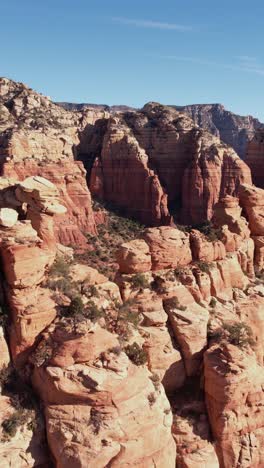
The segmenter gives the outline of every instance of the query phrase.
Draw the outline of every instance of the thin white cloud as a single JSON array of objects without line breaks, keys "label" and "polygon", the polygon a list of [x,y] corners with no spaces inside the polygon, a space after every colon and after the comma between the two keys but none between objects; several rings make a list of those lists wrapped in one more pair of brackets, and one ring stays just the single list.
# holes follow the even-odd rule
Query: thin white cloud
[{"label": "thin white cloud", "polygon": [[193,27],[184,25],[172,23],[163,22],[159,22],[150,20],[131,19],[123,17],[111,17],[112,21],[125,25],[127,25],[144,28],[148,28],[164,30],[175,30],[180,32],[184,32],[191,31]]},{"label": "thin white cloud", "polygon": [[235,71],[247,72],[254,73],[259,75],[264,76],[264,66],[260,65],[256,63],[242,63],[235,65],[207,60],[193,57],[189,57],[169,55],[148,55],[153,58],[157,58],[169,60],[173,60],[181,62],[185,62],[199,65],[210,66],[216,67],[222,69],[227,69]]},{"label": "thin white cloud", "polygon": [[244,55],[240,55],[235,57],[236,59],[242,62],[255,63],[257,62],[257,58],[253,56]]}]

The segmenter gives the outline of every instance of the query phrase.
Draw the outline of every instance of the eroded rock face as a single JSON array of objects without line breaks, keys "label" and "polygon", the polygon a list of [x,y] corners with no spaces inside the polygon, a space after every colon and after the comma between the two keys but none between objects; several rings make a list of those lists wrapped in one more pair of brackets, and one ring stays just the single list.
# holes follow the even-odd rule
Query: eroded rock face
[{"label": "eroded rock face", "polygon": [[195,303],[188,305],[189,306],[178,308],[171,300],[167,300],[166,309],[176,339],[179,344],[182,356],[183,356],[187,376],[192,376],[199,373],[203,354],[207,344],[207,326],[209,318],[209,313],[205,308]]},{"label": "eroded rock face", "polygon": [[[43,422],[39,422],[35,431],[31,430],[30,421],[25,421],[18,429],[16,433],[12,438],[6,435],[1,425],[0,428],[0,436],[1,440],[0,449],[0,455],[1,465],[4,467],[19,467],[24,468],[28,467],[49,466],[51,462],[46,444],[45,435],[45,430]],[[0,394],[0,421],[2,423],[12,417],[16,411],[9,398]]]},{"label": "eroded rock face", "polygon": [[230,345],[213,345],[204,355],[205,377],[205,393],[209,418],[213,433],[217,443],[217,451],[220,462],[220,466],[229,467],[249,466],[255,468],[262,466],[264,462],[262,449],[264,433],[263,428],[263,383],[264,375],[263,368],[257,364],[255,354],[240,350],[237,346]]},{"label": "eroded rock face", "polygon": [[166,268],[171,268],[180,266],[184,266],[191,262],[192,258],[190,247],[189,235],[174,228],[172,228],[163,226],[159,228],[151,228],[144,231],[143,237],[149,246],[152,262],[152,270],[160,270]]},{"label": "eroded rock face", "polygon": [[[43,248],[35,230],[31,226],[30,221],[18,222],[13,229],[13,233],[9,232],[7,237],[2,237],[0,245],[0,251],[6,283],[6,295],[12,318],[12,325],[10,335],[10,345],[13,359],[21,362],[25,359],[24,355],[34,343],[36,338],[43,329],[52,322],[56,315],[55,304],[51,298],[48,289],[42,289],[39,285],[43,281],[46,269],[54,259],[55,253]],[[10,237],[12,233],[14,237]]]},{"label": "eroded rock face", "polygon": [[[27,356],[40,332],[53,321],[56,315],[55,304],[51,297],[50,291],[40,286],[44,279],[47,269],[54,261],[57,250],[53,222],[53,216],[66,212],[66,208],[59,203],[57,187],[43,177],[29,177],[22,182],[12,185],[7,185],[0,193],[0,204],[14,206],[30,219],[18,221],[10,227],[4,226],[0,228],[0,253],[4,278],[5,297],[9,308],[12,321],[10,332],[10,347],[13,359],[19,367],[26,362]],[[8,210],[14,212],[13,208]]]},{"label": "eroded rock face", "polygon": [[221,143],[219,139],[198,128],[191,119],[171,108],[154,103],[145,104],[141,111],[120,114],[109,119],[107,130],[104,136],[101,155],[96,158],[91,174],[90,186],[92,193],[123,208],[147,225],[169,224],[170,220],[170,207],[180,202],[182,206],[182,221],[187,224],[197,224],[212,218],[214,204],[225,195],[236,195],[241,182],[252,183],[249,169],[232,149]]},{"label": "eroded rock face", "polygon": [[96,227],[91,204],[91,197],[85,181],[85,171],[81,163],[76,161],[66,160],[62,162],[57,162],[48,163],[42,166],[35,162],[30,160],[16,163],[11,162],[3,165],[3,173],[6,177],[10,177],[13,179],[24,180],[25,176],[40,176],[46,178],[56,185],[61,203],[68,209],[63,215],[55,216],[55,231],[57,240],[63,244],[68,245],[68,244],[81,246],[85,246],[87,242],[83,232],[89,232],[96,235]]},{"label": "eroded rock face", "polygon": [[52,348],[50,360],[43,366],[35,368],[33,381],[45,404],[45,411],[49,444],[58,467],[75,466],[131,466],[150,466],[154,464],[159,467],[166,466],[175,467],[175,447],[171,434],[171,415],[167,400],[161,387],[156,390],[146,369],[132,365],[124,353],[118,355],[110,351],[114,346],[118,346],[118,341],[114,336],[97,326],[90,329],[88,324],[83,324],[83,331],[75,332],[69,322],[63,330],[56,329],[44,338]]},{"label": "eroded rock face", "polygon": [[246,213],[249,222],[249,226],[252,236],[260,236],[264,235],[263,204],[264,206],[264,190],[248,184],[244,184],[240,187],[239,196],[240,202]]},{"label": "eroded rock face", "polygon": [[242,185],[240,189],[239,194],[240,202],[246,214],[248,220],[251,233],[255,246],[255,260],[256,270],[261,272],[263,270],[264,260],[263,238],[264,234],[264,221],[263,217],[264,197],[264,191],[263,189],[248,185]]},{"label": "eroded rock face", "polygon": [[225,109],[223,105],[219,104],[193,104],[195,105],[179,106],[176,107],[179,111],[184,112],[192,118],[197,125],[202,128],[219,137],[222,141],[231,146],[242,159],[246,157],[248,142],[250,146],[252,138],[255,133],[263,124],[257,119],[251,116],[241,116],[233,113]]},{"label": "eroded rock face", "polygon": [[211,438],[209,423],[207,417],[205,405],[202,401],[191,401],[193,402],[184,401],[184,396],[187,400],[186,395],[183,394],[183,401],[173,402],[174,410],[172,430],[173,436],[176,442],[177,450],[177,465],[180,468],[198,468],[202,467],[207,468],[219,468],[219,461],[213,444]]},{"label": "eroded rock face", "polygon": [[142,239],[138,239],[121,245],[117,253],[117,260],[119,267],[120,272],[128,274],[132,273],[145,272],[151,270],[151,260],[150,249],[147,243]]},{"label": "eroded rock face", "polygon": [[207,262],[211,262],[224,259],[226,255],[226,250],[224,244],[220,240],[216,240],[211,242],[208,241],[205,236],[198,231],[192,230],[190,238],[193,256],[195,260]]},{"label": "eroded rock face", "polygon": [[127,212],[147,225],[169,224],[170,220],[167,204],[167,196],[161,185],[158,175],[150,167],[147,154],[138,141],[131,135],[131,131],[125,122],[116,117],[112,117],[109,121],[107,130],[105,134],[100,159],[97,159],[91,173],[90,187],[92,194],[127,210]]},{"label": "eroded rock face", "polygon": [[251,139],[247,146],[247,152],[246,150],[245,160],[251,170],[253,182],[255,185],[261,188],[264,188],[264,177],[263,168],[264,146],[264,132],[263,128],[257,131],[253,134]]},{"label": "eroded rock face", "polygon": [[29,176],[42,176],[55,183],[59,190],[62,202],[67,208],[67,212],[64,217],[57,221],[57,237],[62,243],[69,244],[85,245],[86,241],[82,231],[96,234],[96,228],[92,210],[90,193],[86,183],[86,172],[81,162],[74,161],[79,143],[80,144],[82,131],[99,116],[96,111],[78,113],[66,111],[53,103],[49,99],[35,92],[23,84],[6,79],[0,79],[0,103],[5,110],[4,115],[4,120],[0,126],[0,146],[1,174],[8,177],[12,177],[18,180],[22,180]]}]

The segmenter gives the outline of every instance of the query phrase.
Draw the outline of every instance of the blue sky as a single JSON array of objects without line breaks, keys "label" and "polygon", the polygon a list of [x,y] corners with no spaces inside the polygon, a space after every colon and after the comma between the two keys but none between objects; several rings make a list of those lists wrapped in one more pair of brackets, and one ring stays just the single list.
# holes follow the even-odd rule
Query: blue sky
[{"label": "blue sky", "polygon": [[166,104],[182,104],[221,102],[229,109],[240,114],[250,114],[264,120],[264,0],[222,0],[217,2],[206,0],[121,0],[0,0],[1,25],[0,32],[0,75],[25,82],[35,89],[59,101],[88,102],[111,104],[125,104],[139,107],[148,101],[157,101]]}]

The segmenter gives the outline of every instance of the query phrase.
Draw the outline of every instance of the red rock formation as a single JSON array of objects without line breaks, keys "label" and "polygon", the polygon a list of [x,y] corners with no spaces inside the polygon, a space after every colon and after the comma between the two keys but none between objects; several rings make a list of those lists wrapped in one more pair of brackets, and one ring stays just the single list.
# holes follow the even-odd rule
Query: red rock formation
[{"label": "red rock formation", "polygon": [[62,163],[49,163],[43,166],[33,161],[27,160],[18,164],[11,162],[3,164],[3,175],[6,177],[11,177],[18,180],[24,180],[25,176],[41,176],[46,178],[55,184],[58,189],[62,204],[67,208],[67,214],[55,218],[55,229],[57,240],[62,243],[83,246],[88,242],[82,232],[90,232],[92,235],[97,233],[91,203],[91,197],[85,181],[85,172],[83,168],[82,163],[66,160]]},{"label": "red rock formation", "polygon": [[[56,223],[57,239],[61,242],[67,244],[86,245],[86,240],[83,232],[96,233],[96,227],[91,204],[91,198],[86,182],[86,172],[83,167],[82,163],[74,160],[76,149],[80,141],[82,130],[94,120],[96,111],[91,112],[77,113],[68,112],[53,103],[47,98],[35,92],[21,83],[17,83],[6,79],[0,79],[0,102],[6,110],[4,126],[0,126],[0,140],[1,174],[5,176],[21,180],[29,176],[42,176],[55,183],[59,190],[62,202],[67,208],[67,214]],[[8,112],[5,105],[8,101]]]},{"label": "red rock formation", "polygon": [[192,259],[192,255],[190,247],[189,235],[177,229],[163,226],[163,227],[146,229],[143,234],[144,239],[149,246],[153,270],[157,270],[165,268],[170,268],[184,266],[190,263]]},{"label": "red rock formation", "polygon": [[167,197],[162,187],[158,177],[150,167],[148,161],[148,157],[135,138],[130,135],[129,128],[116,117],[114,117],[109,120],[107,132],[105,133],[100,162],[97,160],[91,174],[90,188],[93,195],[99,196],[109,202],[115,203],[118,206],[125,209],[128,213],[142,222],[148,225],[169,224],[170,218],[167,207]]},{"label": "red rock formation", "polygon": [[253,138],[249,141],[246,152],[245,161],[251,170],[253,182],[258,187],[264,188],[264,176],[263,169],[264,147],[264,130],[259,128],[256,132]]},{"label": "red rock formation", "polygon": [[148,244],[142,239],[138,239],[121,245],[117,252],[117,261],[119,265],[119,271],[126,274],[142,272],[151,271],[151,261],[150,250]]},{"label": "red rock formation", "polygon": [[46,268],[51,262],[51,253],[45,248],[41,248],[41,242],[36,233],[30,226],[30,221],[25,221],[15,225],[12,233],[8,232],[5,238],[6,233],[1,232],[0,254],[2,260],[5,277],[7,284],[6,293],[12,319],[12,324],[10,338],[10,345],[13,359],[20,363],[25,359],[24,355],[34,343],[36,338],[39,334],[56,316],[55,303],[51,298],[48,290],[40,288],[39,284],[43,281]]},{"label": "red rock formation", "polygon": [[263,428],[264,420],[263,407],[264,389],[264,372],[262,367],[257,364],[254,353],[248,354],[237,347],[229,344],[213,345],[204,355],[205,377],[205,394],[209,418],[213,433],[217,443],[216,447],[221,468],[248,466],[252,468],[260,468],[264,463],[263,453],[264,433]]},{"label": "red rock formation", "polygon": [[149,378],[147,370],[133,365],[123,352],[118,355],[111,352],[111,348],[118,345],[117,339],[108,332],[97,327],[89,328],[88,323],[82,322],[78,331],[73,329],[70,321],[46,335],[44,345],[50,347],[50,359],[46,361],[45,366],[35,367],[33,381],[45,404],[48,442],[58,467],[62,468],[70,465],[95,467],[100,466],[149,466],[153,464],[160,467],[164,466],[173,468],[175,464],[175,447],[170,430],[171,416],[167,400],[161,387],[157,390]]},{"label": "red rock formation", "polygon": [[[25,467],[50,466],[51,461],[49,455],[46,445],[45,434],[45,429],[42,421],[37,420],[36,416],[32,410],[28,417],[27,416],[26,412],[24,412],[24,420],[16,430],[16,434],[12,437],[5,433],[2,424],[0,426],[0,435],[1,439],[0,450],[0,454],[1,466],[6,467]],[[6,396],[0,395],[0,419],[1,423],[12,420],[12,417],[17,418],[17,411],[13,405],[11,400]],[[35,429],[31,428],[35,425]]]},{"label": "red rock formation", "polygon": [[196,303],[191,304],[185,307],[175,304],[171,301],[167,301],[166,311],[167,311],[174,335],[180,347],[181,353],[183,357],[187,376],[191,376],[199,374],[203,354],[207,344],[207,326],[209,318],[209,314],[207,310]]},{"label": "red rock formation", "polygon": [[226,255],[225,245],[219,240],[211,241],[211,242],[206,239],[206,236],[195,230],[192,230],[191,233],[190,238],[192,253],[194,259],[199,261],[210,262],[223,259]]},{"label": "red rock formation", "polygon": [[121,114],[110,118],[103,142],[101,155],[96,158],[91,175],[90,186],[92,193],[121,207],[147,225],[169,224],[170,220],[168,206],[173,207],[181,202],[182,208],[183,222],[187,224],[197,224],[212,218],[214,204],[225,195],[236,195],[241,182],[251,183],[250,170],[231,148],[223,145],[219,139],[197,128],[191,119],[171,108],[150,102],[141,111]]},{"label": "red rock formation", "polygon": [[[5,281],[6,298],[10,309],[12,324],[10,335],[10,345],[12,356],[18,366],[24,363],[26,358],[38,335],[56,317],[55,304],[51,298],[49,290],[40,287],[48,267],[53,263],[56,253],[56,245],[53,227],[53,215],[66,212],[66,208],[58,203],[58,191],[52,183],[41,177],[29,177],[23,182],[14,186],[6,187],[0,194],[1,204],[7,203],[18,208],[24,208],[29,219],[16,222],[12,227],[0,227],[0,253]],[[31,222],[38,231],[32,228]]]},{"label": "red rock formation", "polygon": [[204,403],[200,401],[193,401],[189,402],[186,394],[183,389],[178,401],[173,400],[173,412],[174,410],[172,430],[173,436],[176,442],[177,450],[177,467],[182,468],[219,468],[219,461],[213,444],[211,439],[210,428]]},{"label": "red rock formation", "polygon": [[254,186],[246,185],[241,185],[239,193],[240,202],[246,214],[249,224],[250,231],[255,244],[255,262],[256,270],[260,272],[263,270],[264,264],[264,221],[263,217],[264,199],[264,190]]},{"label": "red rock formation", "polygon": [[214,212],[214,207],[218,200],[228,195],[237,196],[240,183],[251,183],[251,176],[250,171],[246,164],[239,158],[233,150],[222,145],[207,134],[200,133],[197,137],[195,154],[192,161],[189,166],[185,169],[183,181],[182,197],[183,205],[183,222],[187,224],[190,222],[198,225],[201,221],[211,219]]}]

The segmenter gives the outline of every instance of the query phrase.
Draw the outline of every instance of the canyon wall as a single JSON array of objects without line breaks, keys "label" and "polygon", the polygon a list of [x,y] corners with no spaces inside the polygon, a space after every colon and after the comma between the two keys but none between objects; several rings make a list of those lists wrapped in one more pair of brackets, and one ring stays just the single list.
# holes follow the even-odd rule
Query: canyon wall
[{"label": "canyon wall", "polygon": [[214,206],[218,200],[226,195],[236,196],[240,183],[251,183],[250,170],[231,148],[221,143],[218,138],[198,128],[189,117],[168,107],[149,102],[141,111],[121,114],[110,118],[104,138],[101,153],[95,160],[90,177],[90,189],[93,195],[122,208],[130,215],[149,225],[170,224],[173,213],[182,214],[177,220],[184,224],[198,224],[211,219]]}]

